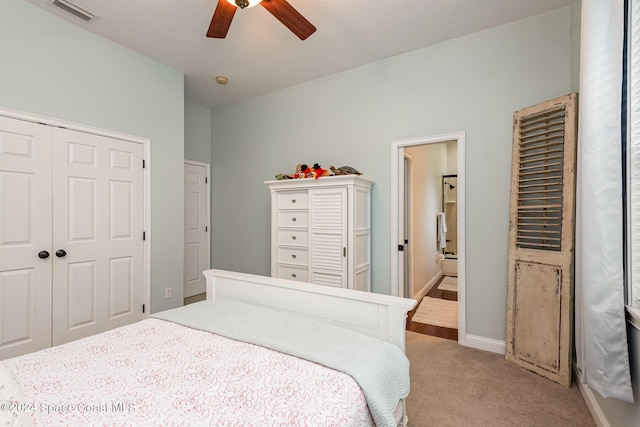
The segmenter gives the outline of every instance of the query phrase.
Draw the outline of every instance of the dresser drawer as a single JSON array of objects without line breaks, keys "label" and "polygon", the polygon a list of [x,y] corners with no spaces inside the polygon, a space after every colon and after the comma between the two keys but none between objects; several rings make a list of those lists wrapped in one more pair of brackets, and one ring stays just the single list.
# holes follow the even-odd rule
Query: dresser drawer
[{"label": "dresser drawer", "polygon": [[305,191],[301,192],[282,192],[277,194],[277,209],[307,209],[308,205],[308,193]]},{"label": "dresser drawer", "polygon": [[308,224],[308,214],[306,211],[302,212],[290,211],[279,211],[278,214],[278,228],[307,228]]},{"label": "dresser drawer", "polygon": [[278,263],[293,264],[303,266],[307,266],[308,255],[308,251],[306,249],[292,248],[278,248]]},{"label": "dresser drawer", "polygon": [[307,282],[307,276],[308,274],[307,269],[303,268],[290,267],[278,266],[278,273],[277,277],[279,278],[298,281],[303,282]]},{"label": "dresser drawer", "polygon": [[302,246],[306,247],[308,244],[308,232],[305,230],[278,230],[278,245],[289,246]]}]

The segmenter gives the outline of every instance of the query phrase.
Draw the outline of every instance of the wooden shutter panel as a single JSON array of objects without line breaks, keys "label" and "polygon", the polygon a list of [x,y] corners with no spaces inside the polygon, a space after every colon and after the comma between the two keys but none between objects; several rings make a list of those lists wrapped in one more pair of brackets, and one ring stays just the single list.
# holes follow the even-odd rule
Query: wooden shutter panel
[{"label": "wooden shutter panel", "polygon": [[507,336],[506,359],[566,386],[571,384],[572,335],[573,317],[573,284],[576,146],[577,124],[577,94],[570,94],[541,104],[518,111],[514,115],[513,159],[512,167],[507,316]]}]

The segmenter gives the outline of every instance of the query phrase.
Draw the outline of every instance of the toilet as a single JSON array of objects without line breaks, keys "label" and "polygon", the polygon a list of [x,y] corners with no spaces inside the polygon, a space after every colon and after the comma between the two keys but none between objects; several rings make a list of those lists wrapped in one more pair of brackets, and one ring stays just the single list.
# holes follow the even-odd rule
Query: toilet
[{"label": "toilet", "polygon": [[458,260],[456,259],[450,258],[446,258],[441,261],[441,267],[443,275],[457,277],[458,275]]}]

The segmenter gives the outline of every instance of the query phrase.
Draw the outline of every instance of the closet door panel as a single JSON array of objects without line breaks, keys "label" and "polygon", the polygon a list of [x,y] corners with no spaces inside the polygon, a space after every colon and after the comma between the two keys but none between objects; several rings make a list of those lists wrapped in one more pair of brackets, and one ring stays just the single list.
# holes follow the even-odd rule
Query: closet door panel
[{"label": "closet door panel", "polygon": [[107,240],[109,249],[108,258],[109,283],[108,288],[109,310],[105,313],[109,329],[134,322],[142,319],[142,307],[144,295],[143,245],[144,193],[144,182],[142,165],[143,149],[142,144],[111,140],[108,149],[109,167],[108,165],[109,223]]},{"label": "closet door panel", "polygon": [[97,183],[95,178],[68,177],[68,199],[69,203],[68,210],[68,240],[71,242],[82,242],[95,241],[97,234],[96,228],[97,224],[96,215],[97,200],[96,189]]},{"label": "closet door panel", "polygon": [[112,241],[133,239],[133,233],[134,213],[133,208],[134,186],[132,182],[128,181],[109,181],[109,238]]},{"label": "closet door panel", "polygon": [[57,226],[53,234],[53,251],[66,251],[65,256],[56,256],[54,263],[53,296],[53,341],[55,345],[142,319],[142,304],[144,291],[143,254],[143,198],[142,145],[106,137],[86,134],[62,129],[54,129],[53,183],[54,187],[53,219]]},{"label": "closet door panel", "polygon": [[68,302],[67,325],[70,330],[82,329],[89,325],[93,325],[97,322],[96,313],[96,306],[94,303],[96,296],[96,263],[93,259],[88,261],[68,263]]},{"label": "closet door panel", "polygon": [[[0,359],[8,358],[51,346],[51,262],[51,155],[50,128],[42,125],[0,117]],[[43,251],[43,258],[37,256]]]},{"label": "closet door panel", "polygon": [[31,333],[30,327],[31,297],[34,291],[34,269],[29,268],[0,272],[0,293],[2,300],[2,339],[3,345],[9,343],[17,343],[26,338],[30,337]]},{"label": "closet door panel", "polygon": [[125,316],[134,310],[133,304],[134,302],[132,296],[136,290],[135,276],[134,272],[135,260],[132,256],[127,257],[113,258],[109,260],[109,318],[112,319],[121,316]]}]

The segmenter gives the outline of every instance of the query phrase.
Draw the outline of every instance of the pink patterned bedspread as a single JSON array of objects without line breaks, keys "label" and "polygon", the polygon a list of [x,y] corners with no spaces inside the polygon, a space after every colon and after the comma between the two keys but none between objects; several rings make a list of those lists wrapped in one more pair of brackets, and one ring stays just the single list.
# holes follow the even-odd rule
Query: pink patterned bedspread
[{"label": "pink patterned bedspread", "polygon": [[141,322],[84,339],[5,361],[14,371],[22,386],[27,404],[24,409],[31,413],[36,425],[76,425],[189,426],[198,425],[221,426],[319,426],[374,426],[360,387],[350,376],[314,363],[258,346],[232,340],[216,335],[156,319],[147,319]]}]

